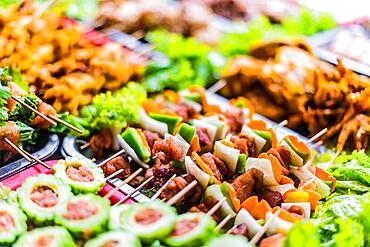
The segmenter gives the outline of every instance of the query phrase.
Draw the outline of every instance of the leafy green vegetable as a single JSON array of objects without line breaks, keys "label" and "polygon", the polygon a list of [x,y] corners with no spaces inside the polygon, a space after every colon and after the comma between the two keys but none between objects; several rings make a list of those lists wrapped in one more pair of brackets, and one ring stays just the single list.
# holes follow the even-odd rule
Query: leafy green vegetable
[{"label": "leafy green vegetable", "polygon": [[[9,120],[17,121],[21,121],[25,123],[26,124],[31,125],[32,120],[36,117],[35,113],[22,105],[20,103],[16,103],[16,104],[13,110],[9,114]],[[25,103],[34,109],[38,109],[39,99],[36,95],[32,93],[29,93],[24,96],[20,97],[18,97],[21,101]]]},{"label": "leafy green vegetable", "polygon": [[147,34],[146,39],[154,44],[157,50],[168,56],[169,60],[167,63],[152,63],[146,66],[144,76],[143,84],[146,89],[151,92],[155,92],[167,88],[175,90],[181,90],[186,88],[191,85],[196,85],[205,86],[215,78],[214,69],[208,56],[211,48],[201,43],[193,38],[185,38],[180,35],[167,32],[168,31],[154,31]]},{"label": "leafy green vegetable", "polygon": [[218,49],[221,53],[227,57],[229,57],[240,54],[246,54],[252,46],[261,42],[275,39],[292,38],[304,35],[309,35],[335,27],[335,23],[333,17],[327,13],[315,13],[307,9],[303,8],[298,16],[289,16],[283,19],[281,24],[274,24],[269,21],[267,17],[262,16],[246,23],[244,32],[233,32],[224,34],[219,44]]},{"label": "leafy green vegetable", "polygon": [[337,227],[335,232],[330,240],[326,242],[322,243],[322,246],[327,247],[338,247],[357,246],[359,247],[364,246],[364,229],[362,225],[351,219],[345,220],[339,218],[335,220],[335,223]]},{"label": "leafy green vegetable", "polygon": [[20,131],[19,143],[24,144],[35,144],[35,141],[37,134],[33,128],[19,121],[16,121],[16,124]]},{"label": "leafy green vegetable", "polygon": [[294,225],[290,230],[283,244],[283,247],[320,247],[320,242],[317,225],[315,225],[311,222],[306,222],[302,221]]},{"label": "leafy green vegetable", "polygon": [[66,113],[58,114],[58,118],[67,122],[79,129],[84,131],[83,132],[82,134],[76,132],[65,126],[66,125],[59,124],[56,126],[50,126],[49,131],[60,134],[64,133],[65,134],[69,134],[77,136],[86,137],[90,135],[90,131],[88,130],[89,126],[89,123],[86,118],[83,118],[72,115],[68,112],[64,112]]},{"label": "leafy green vegetable", "polygon": [[140,84],[130,82],[127,86],[113,93],[109,91],[95,96],[91,105],[86,106],[81,109],[80,114],[82,119],[80,123],[88,123],[87,130],[94,131],[98,131],[104,128],[122,128],[130,124],[137,123],[139,120],[138,111],[141,105],[141,103],[146,97],[146,92]]}]

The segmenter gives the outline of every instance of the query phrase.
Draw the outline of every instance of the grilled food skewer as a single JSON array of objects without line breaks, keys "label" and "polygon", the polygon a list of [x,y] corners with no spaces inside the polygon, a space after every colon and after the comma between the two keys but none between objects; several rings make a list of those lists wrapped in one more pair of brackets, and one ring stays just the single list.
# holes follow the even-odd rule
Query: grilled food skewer
[{"label": "grilled food skewer", "polygon": [[198,183],[195,179],[194,181],[193,181],[185,187],[178,193],[169,200],[168,200],[167,204],[171,206],[177,202],[186,194],[195,187]]},{"label": "grilled food skewer", "polygon": [[122,170],[124,169],[120,169],[115,172],[111,174],[105,178],[106,182],[109,178],[110,179],[114,177],[124,171]]},{"label": "grilled food skewer", "polygon": [[104,160],[96,166],[100,167],[103,166],[103,165],[117,157],[122,154],[125,153],[125,150],[123,149],[119,151],[111,156]]},{"label": "grilled food skewer", "polygon": [[18,103],[25,107],[36,114],[37,115],[41,117],[47,121],[51,124],[55,126],[58,124],[50,118],[44,114],[33,108],[16,97],[14,96],[12,96],[10,97]]},{"label": "grilled food skewer", "polygon": [[153,196],[152,198],[151,196],[151,200],[154,200],[159,197],[159,196],[163,191],[168,186],[172,179],[174,179],[176,176],[176,174],[175,174],[159,189]]}]

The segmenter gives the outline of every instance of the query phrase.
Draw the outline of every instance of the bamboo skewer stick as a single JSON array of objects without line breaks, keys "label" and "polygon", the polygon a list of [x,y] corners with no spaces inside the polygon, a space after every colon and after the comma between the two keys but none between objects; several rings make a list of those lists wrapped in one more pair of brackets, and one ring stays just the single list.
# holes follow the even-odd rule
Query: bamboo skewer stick
[{"label": "bamboo skewer stick", "polygon": [[148,183],[153,179],[154,179],[154,176],[153,176],[151,177],[150,177],[146,180],[139,186],[129,193],[114,205],[115,206],[117,206],[129,199],[131,196],[141,189]]},{"label": "bamboo skewer stick", "polygon": [[24,152],[23,150],[9,140],[8,138],[4,137],[4,141],[14,149],[24,158],[29,162],[30,162],[34,161],[25,153]]},{"label": "bamboo skewer stick", "polygon": [[288,120],[286,119],[284,120],[279,123],[278,124],[279,127],[283,127],[287,125],[288,124]]},{"label": "bamboo skewer stick", "polygon": [[178,193],[169,200],[168,200],[167,204],[171,206],[177,202],[186,194],[198,184],[199,183],[195,180],[193,181],[185,187]]},{"label": "bamboo skewer stick", "polygon": [[115,193],[120,190],[123,192],[125,192],[121,190],[122,186],[127,184],[132,181],[135,177],[143,171],[142,167],[141,169],[140,167],[138,170],[133,173],[123,181],[123,184],[119,186],[117,186],[109,191],[104,197],[105,198],[109,198]]},{"label": "bamboo skewer stick", "polygon": [[275,212],[275,213],[264,225],[253,237],[250,242],[253,245],[255,245],[261,238],[269,228],[280,213],[281,209]]},{"label": "bamboo skewer stick", "polygon": [[90,145],[89,141],[88,143],[87,141],[86,143],[80,146],[80,150],[83,150],[89,147]]},{"label": "bamboo skewer stick", "polygon": [[310,145],[311,149],[315,149],[320,146],[324,143],[321,139],[320,141],[319,141],[315,143],[311,146]]},{"label": "bamboo skewer stick", "polygon": [[155,193],[151,199],[152,200],[154,200],[159,197],[159,196],[163,191],[168,186],[172,179],[174,179],[176,176],[176,174],[174,174],[159,190]]},{"label": "bamboo skewer stick", "polygon": [[51,169],[51,167],[41,160],[29,153],[25,150],[22,149],[24,153],[30,157],[32,159],[45,167],[45,168],[50,169]]},{"label": "bamboo skewer stick", "polygon": [[4,137],[4,141],[13,148],[23,157],[29,162],[33,162],[34,161],[41,164],[42,165],[46,168],[48,169],[52,169],[48,165],[36,157],[24,150],[19,147],[10,141],[8,138]]},{"label": "bamboo skewer stick", "polygon": [[115,172],[106,177],[105,180],[106,181],[114,177],[124,171],[122,170],[124,169],[120,169]]},{"label": "bamboo skewer stick", "polygon": [[232,215],[228,214],[230,215],[228,215],[216,226],[216,230],[219,231],[232,217]]},{"label": "bamboo skewer stick", "polygon": [[311,143],[318,139],[319,138],[327,132],[328,130],[329,129],[325,128],[310,138],[307,142],[307,143]]},{"label": "bamboo skewer stick", "polygon": [[22,101],[16,97],[15,96],[11,96],[11,98],[20,104],[44,119],[54,126],[58,125],[57,124],[57,122],[64,125],[69,128],[81,134],[85,132],[72,125],[63,120],[62,120],[55,116],[51,115],[46,116],[46,115],[39,111],[33,108],[26,103]]},{"label": "bamboo skewer stick", "polygon": [[47,121],[51,124],[55,126],[57,125],[57,123],[44,114],[33,108],[16,97],[14,96],[12,96],[10,97],[18,103],[25,107],[36,114],[37,115],[41,117]]},{"label": "bamboo skewer stick", "polygon": [[207,213],[209,215],[213,215],[222,205],[226,200],[226,198],[224,198],[221,200],[210,209]]},{"label": "bamboo skewer stick", "polygon": [[206,90],[208,92],[206,93],[214,94],[220,90],[224,87],[225,87],[227,83],[226,82],[225,80],[219,80]]},{"label": "bamboo skewer stick", "polygon": [[102,166],[108,162],[112,160],[122,154],[125,153],[125,150],[123,149],[119,151],[113,155],[109,157],[97,165],[97,167],[101,167]]},{"label": "bamboo skewer stick", "polygon": [[55,121],[56,122],[57,122],[77,132],[81,134],[85,133],[83,132],[85,131],[81,130],[78,128],[63,120],[58,118],[58,117],[52,115],[48,115],[48,117]]}]

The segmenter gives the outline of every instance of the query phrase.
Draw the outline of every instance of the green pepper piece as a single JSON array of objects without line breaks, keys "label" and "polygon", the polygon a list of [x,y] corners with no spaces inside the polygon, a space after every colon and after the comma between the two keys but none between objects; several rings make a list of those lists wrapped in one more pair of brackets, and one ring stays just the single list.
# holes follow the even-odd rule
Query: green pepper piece
[{"label": "green pepper piece", "polygon": [[170,134],[173,134],[176,127],[181,121],[181,117],[168,115],[158,114],[150,114],[150,117],[161,122],[163,122],[167,124],[168,125],[168,129]]},{"label": "green pepper piece", "polygon": [[[56,213],[60,210],[64,202],[72,195],[70,186],[64,184],[62,180],[52,175],[41,174],[34,177],[28,177],[22,185],[18,190],[18,196],[19,204],[21,208],[34,223],[38,225],[52,222],[54,218]],[[54,192],[57,196],[57,202],[53,205],[43,206],[38,204],[31,199],[31,194],[37,189],[42,189],[40,190],[48,189]]]},{"label": "green pepper piece", "polygon": [[[94,236],[104,231],[106,228],[109,218],[110,204],[109,200],[93,194],[84,194],[76,196],[70,197],[68,201],[64,202],[62,209],[58,213],[55,220],[56,224],[64,226],[67,229],[78,239],[88,239],[92,236]],[[85,215],[86,217],[76,219],[76,217],[69,217],[73,214],[79,214],[79,211],[85,211],[83,210],[79,210],[83,207],[88,207],[95,210],[89,215]]]},{"label": "green pepper piece", "polygon": [[10,225],[8,229],[6,231],[4,230],[0,231],[0,245],[14,243],[14,242],[16,238],[27,230],[27,226],[26,222],[27,218],[26,216],[15,204],[11,205],[4,202],[0,202],[0,210],[2,213],[1,218],[6,216],[12,219],[13,225]]},{"label": "green pepper piece", "polygon": [[31,231],[26,233],[18,239],[18,241],[12,246],[14,247],[37,246],[39,246],[39,242],[43,241],[43,239],[48,241],[47,246],[54,247],[77,247],[73,239],[70,234],[65,228],[57,226],[51,226],[47,227],[37,228]]},{"label": "green pepper piece", "polygon": [[237,169],[237,173],[241,174],[245,172],[246,166],[247,155],[245,154],[239,154],[238,156]]},{"label": "green pepper piece", "polygon": [[196,130],[197,129],[193,127],[186,123],[182,123],[179,128],[178,133],[180,136],[184,138],[184,140],[190,144],[192,143],[192,140],[195,134]]},{"label": "green pepper piece", "polygon": [[290,140],[288,137],[286,137],[282,140],[285,141],[289,146],[290,147],[291,147],[295,153],[303,159],[303,164],[305,164],[306,163],[308,158],[310,154],[308,153],[303,152],[298,149]]},{"label": "green pepper piece", "polygon": [[270,149],[271,149],[272,146],[271,133],[268,131],[253,130],[255,133],[261,137],[266,140],[266,142],[261,151],[262,152],[266,152]]},{"label": "green pepper piece", "polygon": [[[179,246],[186,246],[190,247],[195,246],[201,246],[216,234],[216,222],[212,218],[212,217],[206,214],[202,213],[186,213],[178,216],[176,220],[174,229],[169,236],[165,239],[165,243],[170,246],[176,247]],[[190,223],[194,224],[194,228],[180,234],[175,235],[177,227],[181,230],[182,224]]]},{"label": "green pepper piece", "polygon": [[139,158],[141,160],[147,164],[150,160],[151,154],[150,149],[147,143],[143,143],[143,141],[135,129],[136,128],[128,127],[121,135],[122,137],[127,143],[135,152]]},{"label": "green pepper piece", "polygon": [[104,246],[109,243],[112,242],[116,243],[115,247],[116,246],[135,247],[141,247],[141,243],[137,236],[131,233],[126,232],[122,231],[113,231],[111,232],[107,232],[102,234],[97,237],[86,242],[84,246],[87,247],[93,247]]},{"label": "green pepper piece", "polygon": [[[128,211],[124,213],[125,215],[121,221],[122,223],[121,227],[126,230],[132,232],[138,236],[143,242],[148,243],[158,239],[159,240],[164,239],[171,231],[175,222],[176,218],[176,209],[159,200],[154,201],[141,203],[133,205]],[[154,215],[153,219],[149,219],[144,222],[140,222],[139,217],[144,218],[149,217],[149,214]]]},{"label": "green pepper piece", "polygon": [[[68,157],[64,160],[59,160],[58,164],[53,166],[54,174],[55,176],[60,178],[67,184],[71,186],[72,190],[75,194],[84,193],[92,193],[96,194],[101,190],[105,183],[105,178],[103,170],[95,165],[92,161],[85,158],[73,157]],[[87,169],[93,177],[93,181],[79,181],[72,178],[66,173],[67,168],[71,166],[77,168],[83,167]]]},{"label": "green pepper piece", "polygon": [[246,238],[242,236],[238,235],[232,235],[226,234],[219,237],[215,238],[214,238],[205,245],[203,246],[206,247],[224,247],[228,246],[239,247],[251,247],[255,246],[248,242]]}]

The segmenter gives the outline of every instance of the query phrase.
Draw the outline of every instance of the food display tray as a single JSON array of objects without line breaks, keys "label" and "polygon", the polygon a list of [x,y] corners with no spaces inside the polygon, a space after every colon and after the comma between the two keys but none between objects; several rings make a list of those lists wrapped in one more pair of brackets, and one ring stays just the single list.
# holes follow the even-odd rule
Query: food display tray
[{"label": "food display tray", "polygon": [[[51,157],[57,150],[60,142],[59,137],[55,134],[48,134],[44,133],[39,136],[36,148],[37,151],[33,152],[32,155],[41,160],[45,160]],[[38,162],[30,162],[23,158],[19,158],[19,159],[11,162],[0,167],[0,181],[10,177],[18,173],[35,165]]]},{"label": "food display tray", "polygon": [[344,66],[358,73],[363,75],[370,76],[370,66],[350,58],[335,53],[329,50],[329,45],[335,40],[336,36],[340,31],[345,30],[352,32],[358,31],[358,29],[363,29],[359,26],[354,25],[349,27],[344,26],[336,28],[323,32],[316,34],[308,38],[308,42],[313,48],[313,50],[316,56],[323,60],[336,65],[338,60],[336,59],[341,58]]}]

